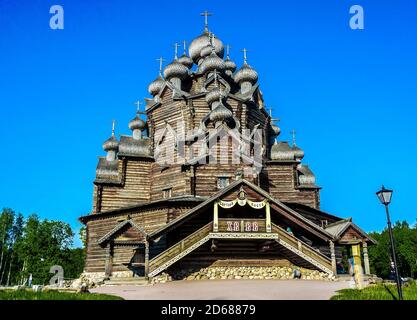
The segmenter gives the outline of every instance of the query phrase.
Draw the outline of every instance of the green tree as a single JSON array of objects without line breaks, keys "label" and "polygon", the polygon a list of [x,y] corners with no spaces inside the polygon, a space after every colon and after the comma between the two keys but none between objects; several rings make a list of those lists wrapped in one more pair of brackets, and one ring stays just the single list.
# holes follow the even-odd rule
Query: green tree
[{"label": "green tree", "polygon": [[0,256],[0,284],[4,284],[6,280],[7,276],[7,268],[9,265],[12,258],[11,252],[11,248],[13,243],[13,224],[15,216],[15,213],[12,209],[4,208],[0,216],[0,251],[1,249]]},{"label": "green tree", "polygon": [[[399,272],[402,277],[415,277],[417,274],[417,226],[411,227],[404,221],[402,222],[396,222],[393,227],[393,232],[395,243],[397,260]],[[384,229],[381,233],[375,232],[369,234],[378,242],[377,245],[369,247],[369,255],[371,267],[371,272],[376,274],[381,277],[386,278],[390,275],[391,249],[389,234],[388,230]]]}]

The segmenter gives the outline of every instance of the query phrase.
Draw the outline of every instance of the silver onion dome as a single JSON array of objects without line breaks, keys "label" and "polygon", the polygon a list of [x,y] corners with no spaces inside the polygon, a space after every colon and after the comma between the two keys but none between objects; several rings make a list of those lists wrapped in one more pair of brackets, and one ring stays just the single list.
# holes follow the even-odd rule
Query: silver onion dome
[{"label": "silver onion dome", "polygon": [[288,143],[289,142],[277,142],[276,140],[271,149],[271,160],[279,160],[283,161],[288,160],[294,160],[294,153],[291,149]]},{"label": "silver onion dome", "polygon": [[182,64],[177,60],[174,60],[173,62],[167,65],[164,69],[164,78],[168,80],[172,79],[173,78],[178,78],[182,80],[186,78],[188,74],[188,68]]},{"label": "silver onion dome", "polygon": [[210,44],[208,45],[203,48],[202,49],[200,53],[200,57],[203,59],[211,54],[213,50],[213,46]]},{"label": "silver onion dome", "polygon": [[[209,45],[210,45],[209,33],[210,32],[206,31],[205,32],[193,40],[189,46],[189,55],[192,60],[197,64],[198,62],[201,58],[201,52],[203,48]],[[220,58],[224,58],[224,46],[221,40],[217,38],[213,38],[213,43],[215,50],[215,51]]]},{"label": "silver onion dome", "polygon": [[231,60],[229,59],[231,58],[227,58],[225,62],[225,69],[232,72],[232,73],[236,71],[237,66],[235,62]]},{"label": "silver onion dome", "polygon": [[233,119],[233,113],[221,103],[210,113],[210,120],[215,123],[218,122],[228,122]]},{"label": "silver onion dome", "polygon": [[215,101],[220,101],[220,100],[222,97],[222,93],[219,87],[214,87],[212,90],[207,93],[205,98],[207,103],[211,106]]},{"label": "silver onion dome", "polygon": [[314,174],[311,170],[308,165],[303,165],[301,164],[297,166],[297,168],[299,175],[298,177],[299,183],[302,186],[316,186],[316,179]]},{"label": "silver onion dome", "polygon": [[258,79],[258,73],[250,66],[246,63],[243,64],[243,65],[234,76],[236,82],[239,83],[246,82],[250,82],[252,85],[256,83]]},{"label": "silver onion dome", "polygon": [[136,130],[138,129],[142,131],[145,128],[146,124],[144,120],[143,120],[137,115],[135,118],[130,121],[128,125],[130,130]]},{"label": "silver onion dome", "polygon": [[159,77],[154,80],[154,81],[149,84],[148,88],[148,92],[152,95],[154,96],[158,94],[163,87],[165,83],[165,82],[160,75]]},{"label": "silver onion dome", "polygon": [[107,152],[110,151],[117,151],[119,146],[119,142],[118,141],[114,135],[113,134],[110,138],[103,143],[103,150]]},{"label": "silver onion dome", "polygon": [[271,132],[274,137],[280,136],[279,135],[281,131],[281,129],[276,125],[272,123],[271,124]]},{"label": "silver onion dome", "polygon": [[304,154],[305,155],[303,150],[295,145],[293,145],[292,148],[291,148],[294,153],[295,158],[298,160],[300,160],[304,158]]},{"label": "silver onion dome", "polygon": [[193,60],[184,53],[178,60],[178,62],[182,64],[189,69],[193,66]]},{"label": "silver onion dome", "polygon": [[224,60],[217,55],[213,50],[212,53],[207,57],[202,62],[199,67],[199,72],[202,73],[212,72],[212,71],[216,70],[221,72],[225,70],[225,64]]}]

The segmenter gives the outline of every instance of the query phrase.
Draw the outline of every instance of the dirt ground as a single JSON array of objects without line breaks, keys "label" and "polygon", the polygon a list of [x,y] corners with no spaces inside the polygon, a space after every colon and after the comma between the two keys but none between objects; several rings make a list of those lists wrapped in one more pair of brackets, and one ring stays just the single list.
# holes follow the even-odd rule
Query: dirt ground
[{"label": "dirt ground", "polygon": [[203,280],[201,281],[177,281],[160,284],[145,286],[124,285],[116,286],[105,286],[90,290],[91,292],[113,294],[128,300],[189,300],[193,299],[198,300],[242,300],[246,299],[251,300],[328,300],[338,290],[349,287],[349,282],[345,281],[337,281],[333,282],[306,280]]}]

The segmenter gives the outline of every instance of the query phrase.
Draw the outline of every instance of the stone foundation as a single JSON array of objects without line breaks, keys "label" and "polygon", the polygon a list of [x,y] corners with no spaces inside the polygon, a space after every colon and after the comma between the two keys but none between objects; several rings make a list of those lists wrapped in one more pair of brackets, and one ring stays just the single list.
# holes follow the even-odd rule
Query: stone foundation
[{"label": "stone foundation", "polygon": [[83,272],[78,279],[73,280],[70,286],[71,288],[78,289],[79,289],[84,283],[87,288],[94,288],[104,284],[104,280],[108,279],[104,272],[92,273],[94,272]]},{"label": "stone foundation", "polygon": [[153,278],[151,283],[163,283],[174,280],[203,280],[250,279],[264,280],[275,279],[287,280],[294,279],[294,270],[299,270],[301,274],[300,279],[307,280],[322,280],[331,281],[335,280],[335,277],[324,272],[291,266],[285,267],[276,266],[256,267],[250,267],[246,266],[238,267],[234,266],[230,267],[221,267],[212,266],[204,268],[198,269],[173,270],[168,273],[170,274],[164,273]]}]

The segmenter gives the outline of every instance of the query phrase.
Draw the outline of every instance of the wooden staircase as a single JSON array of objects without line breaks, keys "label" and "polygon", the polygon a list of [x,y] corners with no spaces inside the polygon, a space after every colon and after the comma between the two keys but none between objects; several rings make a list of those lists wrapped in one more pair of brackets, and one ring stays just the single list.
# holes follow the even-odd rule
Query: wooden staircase
[{"label": "wooden staircase", "polygon": [[210,239],[210,233],[212,230],[212,222],[209,223],[190,235],[163,252],[149,261],[149,276],[152,277],[156,275],[164,270],[206,242]]},{"label": "wooden staircase", "polygon": [[143,286],[148,284],[148,280],[144,277],[111,277],[110,279],[105,281],[105,285],[108,286],[115,286],[126,285]]},{"label": "wooden staircase", "polygon": [[[212,232],[213,223],[210,222],[184,239],[158,255],[149,261],[149,277],[153,277],[166,269],[170,266],[190,253],[211,239],[217,238],[218,234]],[[282,228],[272,223],[272,232],[267,235],[269,235],[282,246],[312,265],[329,274],[332,274],[331,259],[321,253],[315,249],[286,231]]]},{"label": "wooden staircase", "polygon": [[282,228],[272,223],[272,232],[278,234],[278,239],[275,240],[281,245],[286,248],[313,265],[319,269],[329,274],[333,274],[332,270],[331,259],[307,244],[286,231]]}]

